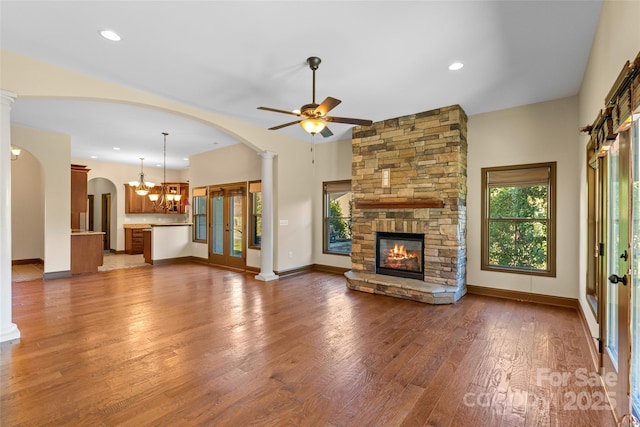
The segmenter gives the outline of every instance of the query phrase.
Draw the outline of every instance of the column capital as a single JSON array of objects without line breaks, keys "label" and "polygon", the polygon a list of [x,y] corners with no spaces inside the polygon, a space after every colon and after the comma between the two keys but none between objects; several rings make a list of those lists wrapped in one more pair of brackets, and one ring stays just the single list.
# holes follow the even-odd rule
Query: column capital
[{"label": "column capital", "polygon": [[277,153],[265,150],[265,151],[258,152],[259,157],[260,156],[264,159],[271,159],[276,156],[277,156]]},{"label": "column capital", "polygon": [[0,89],[0,102],[3,104],[7,105],[11,105],[16,99],[17,98],[17,94],[13,92],[2,89]]}]

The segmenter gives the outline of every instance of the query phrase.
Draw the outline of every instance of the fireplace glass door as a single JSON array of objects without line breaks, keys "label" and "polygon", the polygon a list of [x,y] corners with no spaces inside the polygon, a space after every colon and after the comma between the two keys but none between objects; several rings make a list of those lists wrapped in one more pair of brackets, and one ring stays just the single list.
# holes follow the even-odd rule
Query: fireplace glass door
[{"label": "fireplace glass door", "polygon": [[378,232],[376,235],[376,273],[394,276],[424,280],[424,270],[423,266],[424,252],[424,235],[411,233],[398,233]]}]

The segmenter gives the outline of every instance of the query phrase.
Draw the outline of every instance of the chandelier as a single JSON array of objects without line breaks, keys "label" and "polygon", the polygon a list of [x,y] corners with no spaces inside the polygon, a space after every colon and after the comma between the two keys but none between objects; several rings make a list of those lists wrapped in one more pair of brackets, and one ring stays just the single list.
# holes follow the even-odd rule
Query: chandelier
[{"label": "chandelier", "polygon": [[149,193],[151,189],[155,184],[151,182],[145,180],[145,176],[143,170],[143,162],[144,158],[142,157],[140,158],[141,164],[141,170],[139,176],[139,180],[135,181],[131,181],[128,183],[131,187],[135,187],[134,190],[137,194],[141,196],[145,196]]},{"label": "chandelier", "polygon": [[167,212],[173,207],[175,202],[179,202],[181,199],[181,194],[172,192],[167,188],[166,171],[166,138],[169,133],[162,132],[164,142],[163,145],[163,181],[161,185],[160,193],[155,193],[149,194],[149,198],[157,209]]}]

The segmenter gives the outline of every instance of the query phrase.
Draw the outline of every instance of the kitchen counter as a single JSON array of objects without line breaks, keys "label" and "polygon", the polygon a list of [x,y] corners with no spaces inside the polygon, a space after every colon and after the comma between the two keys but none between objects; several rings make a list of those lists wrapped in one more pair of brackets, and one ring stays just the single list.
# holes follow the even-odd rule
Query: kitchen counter
[{"label": "kitchen counter", "polygon": [[123,224],[123,228],[128,229],[135,229],[142,228],[142,229],[151,227],[150,226],[150,224]]},{"label": "kitchen counter", "polygon": [[162,223],[158,224],[150,224],[151,227],[157,227],[176,226],[190,226],[193,224],[189,223]]},{"label": "kitchen counter", "polygon": [[100,234],[104,235],[106,233],[104,232],[97,231],[79,230],[72,230],[71,233],[72,236],[85,235],[89,235]]}]

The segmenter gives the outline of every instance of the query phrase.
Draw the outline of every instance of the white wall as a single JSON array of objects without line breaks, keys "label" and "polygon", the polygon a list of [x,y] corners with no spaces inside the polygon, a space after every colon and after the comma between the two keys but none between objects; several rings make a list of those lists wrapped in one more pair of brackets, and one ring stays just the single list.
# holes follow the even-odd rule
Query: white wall
[{"label": "white wall", "polygon": [[[640,26],[637,21],[640,14],[640,1],[620,1],[606,0],[604,3],[579,96],[579,125],[582,126],[593,123],[599,112],[604,106],[604,99],[613,85],[624,64],[628,60],[633,61],[640,49]],[[598,326],[594,315],[585,299],[587,266],[586,261],[588,223],[587,225],[586,159],[585,149],[589,139],[584,135],[576,146],[575,155],[579,169],[580,183],[580,209],[579,213],[580,239],[578,248],[579,254],[579,271],[578,275],[580,304],[589,324],[593,336],[598,336]]]},{"label": "white wall", "polygon": [[[188,172],[190,183],[190,191],[197,187],[212,185],[261,180],[261,158],[256,151],[243,144],[237,144],[231,146],[195,155],[190,157],[190,168]],[[260,250],[248,249],[246,263],[250,267],[260,267]],[[199,243],[193,242],[192,256],[203,258],[208,258],[208,248],[206,243]]]},{"label": "white wall", "polygon": [[44,259],[44,225],[45,199],[42,167],[37,158],[24,149],[18,159],[11,162],[11,169],[12,187],[11,191],[12,245],[12,260]]},{"label": "white wall", "polygon": [[[468,190],[467,253],[467,284],[573,298],[578,298],[578,258],[579,230],[577,220],[580,214],[579,203],[579,168],[575,159],[578,140],[578,101],[576,96],[552,101],[470,116],[468,122],[468,151],[467,186]],[[481,168],[553,161],[557,161],[557,177],[556,278],[552,278],[481,270]]]},{"label": "white wall", "polygon": [[312,205],[313,211],[313,237],[312,241],[313,251],[313,260],[314,264],[324,265],[351,269],[351,256],[323,254],[323,214],[322,210],[323,204],[323,192],[322,183],[327,181],[348,180],[352,179],[352,147],[351,140],[334,141],[315,145],[315,161],[312,166],[313,174],[313,184],[312,189],[313,201]]},{"label": "white wall", "polygon": [[[44,273],[70,272],[70,235],[71,231],[70,182],[70,137],[66,135],[20,127],[11,126],[11,143],[30,152],[39,162],[42,167],[42,171],[44,183]],[[16,191],[29,191],[28,184],[24,182],[24,187],[16,189]]]}]

